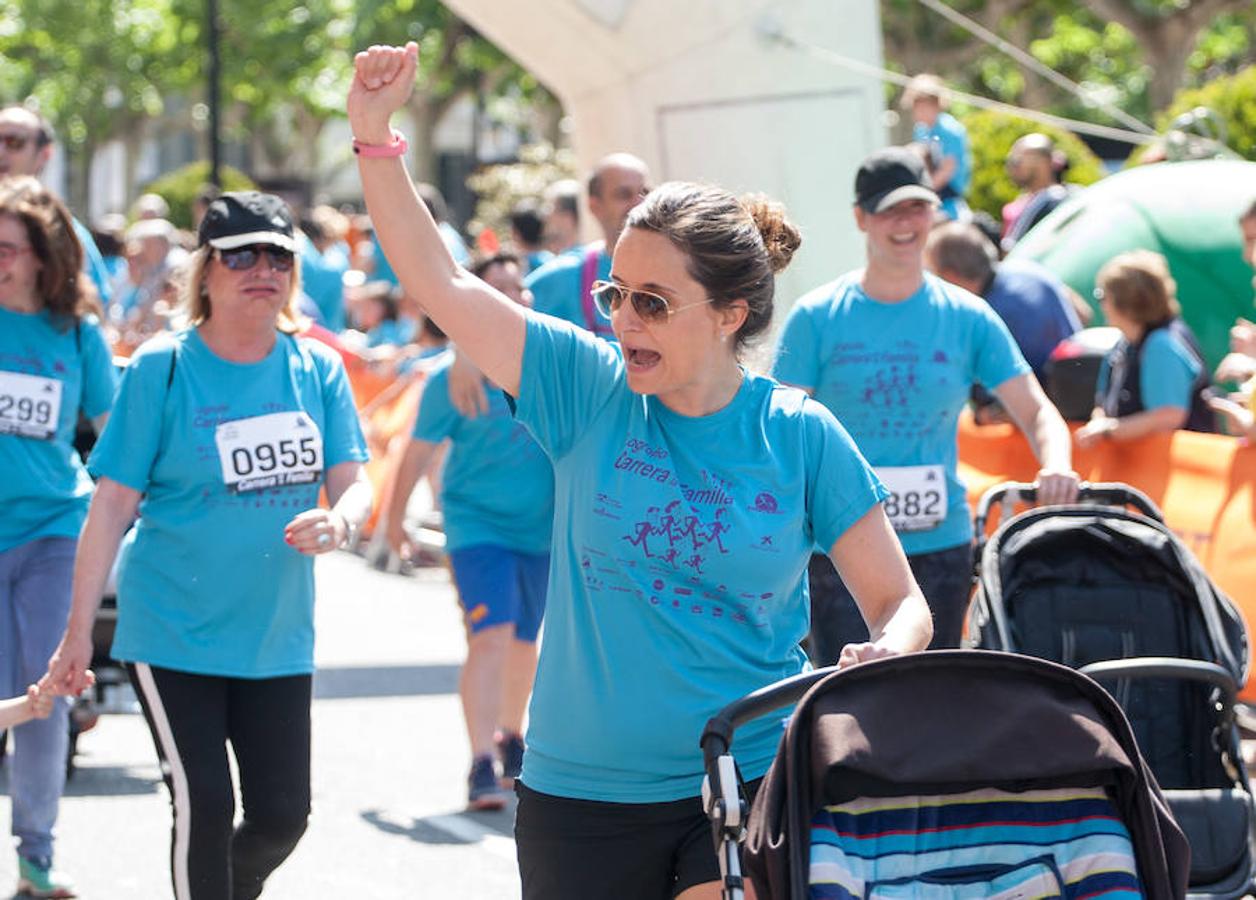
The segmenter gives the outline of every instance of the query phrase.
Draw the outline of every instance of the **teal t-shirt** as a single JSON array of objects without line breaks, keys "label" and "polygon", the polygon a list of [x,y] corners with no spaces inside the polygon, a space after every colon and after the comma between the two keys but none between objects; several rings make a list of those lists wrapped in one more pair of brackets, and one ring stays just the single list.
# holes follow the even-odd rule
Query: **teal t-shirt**
[{"label": "teal t-shirt", "polygon": [[373,348],[387,345],[392,346],[404,346],[413,340],[416,330],[416,324],[413,320],[405,319],[386,319],[366,333],[366,344],[368,348]]},{"label": "teal t-shirt", "polygon": [[95,317],[86,317],[62,330],[46,311],[27,314],[0,308],[0,510],[0,552],[42,537],[77,537],[84,521],[93,486],[73,444],[80,410],[91,419],[110,411],[117,383],[109,349]]},{"label": "teal t-shirt", "polygon": [[956,164],[948,185],[957,197],[950,197],[941,203],[949,218],[955,219],[961,202],[968,189],[971,179],[971,156],[967,132],[964,126],[953,116],[946,112],[940,112],[932,128],[916,122],[913,131],[913,140],[936,144],[942,157],[954,159]]},{"label": "teal t-shirt", "polygon": [[[1166,406],[1190,410],[1192,390],[1201,370],[1201,364],[1191,351],[1167,328],[1158,328],[1148,334],[1141,349],[1139,383],[1143,408],[1148,411]],[[1106,392],[1110,374],[1110,361],[1106,356],[1101,364],[1096,393],[1100,399]]]},{"label": "teal t-shirt", "polygon": [[113,415],[88,461],[92,472],[144,493],[137,524],[119,570],[119,617],[112,653],[116,658],[206,675],[258,678],[313,672],[313,560],[285,544],[284,527],[297,513],[316,507],[324,472],[342,461],[366,461],[367,450],[340,357],[322,344],[279,334],[274,349],[258,363],[233,363],[215,355],[194,329],[150,340],[135,354],[123,377]]},{"label": "teal t-shirt", "polygon": [[[560,254],[530,274],[524,283],[533,293],[533,310],[573,323],[582,328],[589,328],[582,293],[583,272],[586,256],[597,245],[588,245],[574,251]],[[610,276],[612,257],[601,249],[598,253],[595,280],[608,280]],[[609,320],[592,310],[596,320],[596,334],[608,340],[615,341]]]},{"label": "teal t-shirt", "polygon": [[[554,461],[556,489],[554,531],[544,637],[532,701],[523,782],[536,791],[558,796],[617,802],[660,802],[698,796],[703,772],[698,740],[707,718],[742,695],[803,670],[808,661],[799,644],[809,629],[807,566],[813,546],[829,547],[884,496],[883,489],[842,427],[805,393],[748,372],[729,405],[708,416],[690,418],[669,410],[656,398],[631,392],[618,350],[579,328],[542,316],[529,315],[517,415]],[[781,717],[775,714],[738,729],[738,762],[749,779],[765,773],[781,735]]]},{"label": "teal t-shirt", "polygon": [[[937,492],[939,522],[923,530],[899,530],[899,538],[909,556],[963,545],[973,537],[964,484],[958,478],[957,424],[974,382],[992,389],[1030,370],[1002,320],[984,301],[927,273],[918,292],[900,303],[882,303],[871,298],[861,289],[858,271],[805,295],[793,306],[779,340],[774,374],[780,381],[808,389],[846,427],[869,462],[889,481],[888,466],[898,472],[941,466],[946,488],[945,509]],[[895,518],[892,500],[886,511]]]},{"label": "teal t-shirt", "polygon": [[451,446],[444,468],[441,496],[448,549],[457,549],[488,544],[533,554],[549,553],[553,512],[554,480],[551,462],[524,427],[515,420],[502,392],[486,385],[489,410],[473,418],[463,417],[449,399],[448,372],[451,360],[432,373],[423,391],[413,437],[434,443],[450,438]]},{"label": "teal t-shirt", "polygon": [[72,224],[82,247],[84,255],[83,266],[84,271],[89,275],[97,291],[99,300],[103,308],[107,307],[112,299],[112,293],[108,269],[96,243],[89,229],[76,219],[72,219]]}]

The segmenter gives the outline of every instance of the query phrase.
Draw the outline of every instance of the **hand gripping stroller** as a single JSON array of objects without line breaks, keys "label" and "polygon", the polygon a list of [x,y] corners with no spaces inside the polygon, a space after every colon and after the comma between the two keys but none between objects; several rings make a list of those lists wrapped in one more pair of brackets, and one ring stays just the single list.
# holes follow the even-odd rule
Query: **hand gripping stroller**
[{"label": "hand gripping stroller", "polygon": [[[1256,806],[1243,764],[1235,712],[1237,687],[1246,681],[1249,645],[1243,623],[1231,601],[1214,585],[1192,554],[1165,525],[1159,509],[1145,494],[1123,484],[1083,485],[1077,504],[1035,508],[1011,517],[1013,502],[1036,499],[1031,485],[1008,483],[989,489],[979,503],[975,518],[978,540],[976,591],[969,618],[969,638],[980,647],[1051,659],[1090,675],[1110,690],[1128,717],[1140,747],[1192,849],[1189,897],[1229,900],[1247,895],[1256,873]],[[997,531],[986,540],[986,518],[1000,501],[1004,506]]]}]

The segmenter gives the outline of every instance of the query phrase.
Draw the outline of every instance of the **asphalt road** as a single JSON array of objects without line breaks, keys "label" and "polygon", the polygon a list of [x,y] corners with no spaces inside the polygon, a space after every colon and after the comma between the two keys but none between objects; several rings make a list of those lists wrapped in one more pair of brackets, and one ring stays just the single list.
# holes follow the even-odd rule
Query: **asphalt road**
[{"label": "asphalt road", "polygon": [[[466,813],[465,777],[470,761],[455,687],[465,644],[454,597],[443,569],[426,569],[411,578],[374,572],[355,556],[339,552],[318,560],[317,665],[313,711],[313,817],[303,841],[268,883],[265,898],[506,898],[519,896],[512,836],[513,808],[500,813]],[[139,714],[102,715],[98,727],[82,736],[76,771],[63,801],[58,830],[57,863],[75,877],[81,896],[90,900],[158,900],[172,896],[168,873],[170,811],[148,732]],[[16,856],[0,853],[0,897],[8,897],[16,882]],[[9,824],[8,769],[0,775],[0,823]]]}]

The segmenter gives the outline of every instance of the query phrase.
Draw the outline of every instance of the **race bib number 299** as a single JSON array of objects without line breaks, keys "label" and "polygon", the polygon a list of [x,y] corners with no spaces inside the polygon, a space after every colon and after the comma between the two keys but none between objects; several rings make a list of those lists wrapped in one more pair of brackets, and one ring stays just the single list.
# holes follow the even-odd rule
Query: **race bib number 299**
[{"label": "race bib number 299", "polygon": [[944,467],[940,465],[923,465],[899,467],[876,467],[876,473],[892,495],[884,501],[884,509],[895,531],[923,531],[937,527],[947,516],[947,487]]},{"label": "race bib number 299", "polygon": [[50,440],[55,436],[60,414],[62,395],[62,382],[56,379],[5,371],[0,371],[0,434],[10,434],[41,440]]},{"label": "race bib number 299", "polygon": [[310,484],[320,480],[323,468],[323,448],[321,435],[315,423],[304,412],[290,412],[264,415],[222,423],[216,427],[215,438],[224,483],[234,494],[292,485]]}]

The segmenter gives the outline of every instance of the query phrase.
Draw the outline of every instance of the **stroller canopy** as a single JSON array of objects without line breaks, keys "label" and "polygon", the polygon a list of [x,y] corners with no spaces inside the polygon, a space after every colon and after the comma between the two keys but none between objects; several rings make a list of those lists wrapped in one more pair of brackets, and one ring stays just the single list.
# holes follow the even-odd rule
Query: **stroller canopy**
[{"label": "stroller canopy", "polygon": [[1104,787],[1128,831],[1146,897],[1167,900],[1185,895],[1190,851],[1138,749],[1125,716],[1112,698],[1091,680],[1061,665],[1021,656],[987,651],[933,651],[861,664],[823,679],[803,698],[787,728],[778,755],[764,780],[750,817],[745,865],[763,899],[807,897],[810,826],[814,815],[824,806],[864,798],[959,794],[989,788],[1012,792],[1072,787]]}]

